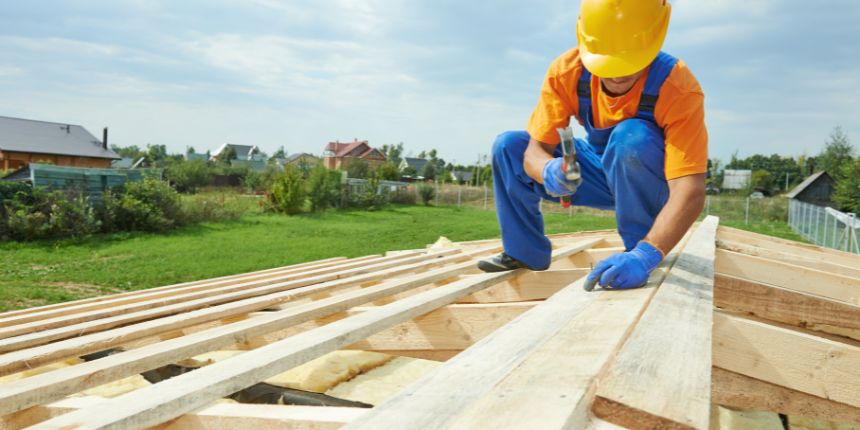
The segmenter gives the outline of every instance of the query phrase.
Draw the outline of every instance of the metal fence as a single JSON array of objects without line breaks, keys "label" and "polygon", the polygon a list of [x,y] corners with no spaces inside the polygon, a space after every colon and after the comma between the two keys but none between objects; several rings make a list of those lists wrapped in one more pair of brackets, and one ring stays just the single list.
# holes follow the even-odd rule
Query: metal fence
[{"label": "metal fence", "polygon": [[858,232],[860,232],[860,222],[853,213],[844,213],[831,208],[815,205],[791,199],[789,206],[789,224],[799,235],[815,244],[840,250],[860,254],[860,243],[858,243]]}]

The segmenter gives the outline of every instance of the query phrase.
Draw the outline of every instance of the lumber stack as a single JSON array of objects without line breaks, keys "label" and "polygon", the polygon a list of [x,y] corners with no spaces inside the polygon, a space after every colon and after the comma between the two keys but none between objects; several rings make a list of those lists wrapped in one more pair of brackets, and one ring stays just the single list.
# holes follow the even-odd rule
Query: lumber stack
[{"label": "lumber stack", "polygon": [[[721,227],[713,216],[697,225],[652,275],[647,286],[638,290],[585,292],[581,286],[591,265],[624,248],[614,231],[553,235],[553,264],[549,271],[486,274],[475,271],[476,260],[500,251],[499,240],[467,242],[351,259],[340,258],[0,314],[0,376],[111,348],[122,348],[122,353],[0,384],[0,428],[81,429],[126,428],[132,429],[311,428],[660,428],[708,429],[713,404],[860,423],[860,257]],[[446,362],[373,409],[270,405],[216,404],[212,402],[337,349],[359,349]],[[223,348],[244,350],[241,354],[112,399],[68,396],[93,387]]]}]

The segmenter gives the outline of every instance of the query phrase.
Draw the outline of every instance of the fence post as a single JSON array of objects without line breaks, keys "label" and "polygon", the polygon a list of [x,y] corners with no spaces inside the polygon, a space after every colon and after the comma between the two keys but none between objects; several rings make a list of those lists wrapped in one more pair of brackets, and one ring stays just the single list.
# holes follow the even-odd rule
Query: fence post
[{"label": "fence post", "polygon": [[486,185],[484,185],[484,202],[483,206],[484,210],[487,210],[488,202],[488,189]]},{"label": "fence post", "polygon": [[856,218],[856,214],[852,213],[848,214],[849,219],[849,223],[848,227],[850,228],[850,233],[851,233],[850,237],[853,242],[853,252],[860,253],[860,244],[858,244],[858,238],[857,240],[856,230],[854,226]]},{"label": "fence post", "polygon": [[749,225],[749,219],[750,201],[750,197],[747,197],[746,200],[745,219],[745,224]]}]

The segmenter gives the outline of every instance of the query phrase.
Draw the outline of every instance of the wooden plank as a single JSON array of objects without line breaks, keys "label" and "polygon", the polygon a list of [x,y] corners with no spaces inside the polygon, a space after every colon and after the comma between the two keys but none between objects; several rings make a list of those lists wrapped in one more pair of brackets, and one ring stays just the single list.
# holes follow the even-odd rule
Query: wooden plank
[{"label": "wooden plank", "polygon": [[[251,428],[256,430],[283,429],[318,430],[335,430],[366,413],[367,409],[358,408],[279,405],[226,404],[214,404],[182,416],[171,422],[152,428],[151,430],[228,430]],[[104,401],[104,398],[90,396],[69,398],[49,405],[36,407],[0,418],[0,429],[6,430],[19,429],[31,426],[60,415],[87,407],[92,407]]]},{"label": "wooden plank", "polygon": [[714,346],[713,363],[717,367],[791,389],[856,407],[860,406],[860,347],[853,344],[845,343],[720,312],[715,312],[713,335]]},{"label": "wooden plank", "polygon": [[[429,261],[394,267],[370,273],[321,283],[265,296],[247,299],[180,314],[62,341],[51,344],[0,355],[0,376],[72,356],[76,356],[124,344],[134,340],[162,333],[166,333],[207,322],[245,314],[302,297],[327,291],[334,291],[362,283],[416,270],[425,270],[432,267],[469,259],[487,252],[493,252],[499,248],[490,247]],[[465,265],[459,270],[467,270],[473,266]],[[450,277],[460,272],[452,271]]]},{"label": "wooden plank", "polygon": [[552,269],[547,271],[535,272],[528,272],[513,280],[504,282],[463,298],[457,303],[497,303],[518,302],[536,300],[544,300],[580,278],[585,276],[589,273],[590,269]]},{"label": "wooden plank", "polygon": [[[200,291],[239,282],[243,283],[253,280],[263,280],[272,283],[286,280],[287,275],[303,274],[315,269],[331,268],[344,263],[341,258],[310,265],[304,264],[297,267],[290,266],[276,271],[264,271],[264,273],[255,273],[218,278],[209,281],[178,284],[169,286],[99,297],[98,300],[86,300],[64,303],[54,307],[45,307],[37,312],[29,312],[14,314],[0,314],[0,327],[4,327],[19,324],[87,311],[102,309],[124,304],[175,295],[185,292]],[[367,263],[375,260],[368,258],[361,258],[356,260],[349,260],[350,265],[361,262]]]},{"label": "wooden plank", "polygon": [[[175,288],[179,288],[184,286],[231,278],[241,278],[244,274],[238,274],[204,280],[175,284],[143,290],[131,291],[112,295],[100,296],[90,298],[36,307],[5,312],[0,314],[0,318],[4,318],[17,317],[29,314],[56,310],[67,307],[71,307],[110,300],[121,297],[132,297],[137,296],[155,291],[168,291]],[[295,269],[305,267],[311,265],[321,264],[335,265],[347,259],[344,257],[335,257],[329,259],[321,260],[276,268],[267,270]],[[371,256],[360,257],[359,259],[375,258],[379,256],[375,255]],[[266,271],[264,271],[250,273],[254,274]]]},{"label": "wooden plank", "polygon": [[594,249],[590,249],[571,257],[570,260],[573,264],[583,268],[591,268],[610,256],[619,253],[626,251],[622,245],[618,247],[610,247]]},{"label": "wooden plank", "polygon": [[860,306],[828,298],[807,293],[737,278],[728,275],[716,274],[715,279],[715,287],[714,302],[717,307],[730,312],[747,314],[770,320],[803,328],[816,329],[816,325],[852,329],[860,329]]},{"label": "wooden plank", "polygon": [[[378,270],[391,267],[401,267],[411,261],[415,261],[413,256],[404,260],[399,260],[363,266],[335,272],[328,271],[319,275],[301,278],[296,280],[243,290],[213,297],[207,297],[156,308],[90,321],[0,340],[0,352],[6,352],[41,345],[56,340],[60,340],[160,317],[178,314],[225,303],[299,288],[331,280],[340,279],[359,274],[371,273]],[[429,261],[437,263],[444,260],[437,257],[443,253],[427,254],[437,258]],[[427,260],[421,257],[418,261]],[[454,254],[458,257],[464,254]]]},{"label": "wooden plank", "polygon": [[718,239],[723,240],[730,240],[743,243],[749,245],[772,250],[794,254],[808,258],[818,258],[835,263],[855,268],[860,260],[860,256],[853,254],[833,249],[805,243],[783,239],[728,227],[721,226],[718,231]]},{"label": "wooden plank", "polygon": [[[44,338],[47,329],[62,327],[61,333],[82,332],[113,327],[126,323],[201,307],[237,299],[266,294],[288,288],[307,285],[309,280],[318,282],[403,264],[441,257],[459,252],[456,248],[414,256],[383,257],[377,260],[346,263],[340,266],[338,271],[333,272],[329,267],[291,274],[276,282],[272,282],[268,280],[233,283],[200,291],[184,292],[180,294],[111,306],[107,308],[49,318],[0,328],[0,339],[23,335],[37,331],[41,332],[39,336]],[[139,311],[143,312],[160,308],[162,312],[155,315],[144,313],[142,318],[133,319],[132,315]],[[85,324],[99,319],[103,320],[95,328]],[[122,316],[119,322],[114,322],[111,317]],[[202,302],[194,302],[200,299],[212,299]],[[176,304],[185,305],[177,307],[170,307]]]},{"label": "wooden plank", "polygon": [[[84,409],[64,415],[34,427],[39,428],[87,428],[146,427],[162,423],[202,406],[216,399],[278,374],[316,357],[454,301],[459,298],[516,275],[517,271],[482,275],[458,281],[334,323],[223,361],[110,400],[94,408]],[[554,253],[554,257],[572,254],[591,245],[595,241],[584,241],[583,243]]]},{"label": "wooden plank", "polygon": [[[537,302],[522,302],[498,304],[454,304],[442,307],[431,312],[377,333],[346,348],[353,349],[376,351],[398,350],[402,351],[417,350],[432,350],[436,349],[462,351],[535,306]],[[368,311],[373,308],[360,307],[341,313],[335,314],[253,339],[248,342],[245,348],[254,349],[306,331]],[[527,276],[529,272],[525,272],[517,277]]]},{"label": "wooden plank", "polygon": [[832,422],[838,422],[860,424],[860,408],[847,405],[786,388],[715,367],[712,371],[712,401],[717,404],[741,409],[766,411],[814,418]]},{"label": "wooden plank", "polygon": [[785,288],[828,297],[850,303],[860,304],[860,280],[853,278],[829,273],[814,269],[724,250],[717,250],[715,266],[716,272],[738,278],[779,286]]},{"label": "wooden plank", "polygon": [[[588,294],[582,290],[584,279],[579,279],[513,321],[451,359],[443,366],[346,427],[350,429],[395,428],[445,429],[450,428],[526,428],[534,425],[534,414],[540,412],[541,428],[551,428],[558,422],[574,422],[588,410],[577,406],[588,402],[587,390],[603,363],[600,354],[611,354],[613,340],[616,347],[621,344],[623,333],[612,339],[613,330],[627,331],[653,293],[654,288],[645,288],[622,293],[603,290]],[[658,284],[671,261],[671,256],[652,276],[652,285]],[[533,406],[547,402],[556,405],[559,401],[565,405],[556,409]],[[591,350],[591,343],[577,341],[596,338],[598,346]]]},{"label": "wooden plank", "polygon": [[638,322],[632,334],[600,382],[593,407],[596,416],[612,423],[633,428],[705,429],[709,427],[710,408],[711,334],[715,240],[718,218],[709,216],[696,229],[678,260]]},{"label": "wooden plank", "polygon": [[810,253],[800,255],[752,246],[744,243],[727,240],[717,240],[717,248],[735,252],[765,258],[799,266],[802,266],[826,272],[850,277],[860,279],[860,262],[860,258],[858,258],[855,266],[847,266],[822,259],[822,256],[814,257],[809,257]]},{"label": "wooden plank", "polygon": [[296,306],[277,312],[258,313],[253,318],[141,347],[136,349],[49,373],[34,376],[0,386],[0,415],[24,408],[56,400],[65,395],[158,367],[235,343],[258,337],[270,332],[334,313],[345,311],[351,307],[383,296],[417,287],[426,283],[452,276],[475,263],[469,261],[412,276],[325,299]]}]

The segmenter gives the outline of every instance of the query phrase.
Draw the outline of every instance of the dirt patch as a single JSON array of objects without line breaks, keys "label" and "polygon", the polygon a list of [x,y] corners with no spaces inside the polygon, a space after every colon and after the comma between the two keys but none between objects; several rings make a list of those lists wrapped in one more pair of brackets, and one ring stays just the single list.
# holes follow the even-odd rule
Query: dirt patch
[{"label": "dirt patch", "polygon": [[76,296],[89,297],[122,292],[123,290],[117,288],[107,287],[92,284],[64,282],[52,282],[44,284],[56,288],[61,288],[76,295]]}]

